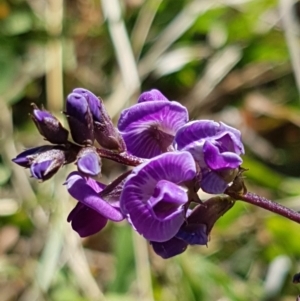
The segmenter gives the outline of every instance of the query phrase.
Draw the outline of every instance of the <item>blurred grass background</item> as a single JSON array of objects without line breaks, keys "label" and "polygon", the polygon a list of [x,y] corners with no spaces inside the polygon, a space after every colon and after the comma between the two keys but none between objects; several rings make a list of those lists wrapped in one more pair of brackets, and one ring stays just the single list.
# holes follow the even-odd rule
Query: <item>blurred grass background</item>
[{"label": "blurred grass background", "polygon": [[[300,225],[262,210],[238,202],[214,227],[208,247],[191,247],[182,255],[165,261],[155,255],[142,238],[135,234],[125,222],[115,225],[110,224],[100,234],[81,240],[65,220],[75,201],[70,198],[62,185],[70,168],[64,168],[50,181],[39,183],[29,177],[29,172],[11,163],[11,159],[25,148],[44,144],[28,115],[32,101],[44,106],[65,122],[61,113],[66,95],[76,87],[84,87],[101,96],[115,120],[122,109],[135,102],[140,92],[153,88],[159,89],[170,99],[177,100],[188,107],[191,119],[207,118],[223,121],[241,130],[247,153],[243,166],[250,169],[246,174],[246,182],[249,190],[278,201],[296,210],[300,210],[300,29],[300,3],[292,0],[66,0],[0,0],[0,301],[87,301],[92,300],[123,301],[139,300],[146,301],[247,301],[294,301],[300,292],[300,288],[291,283],[293,274],[300,271]],[[105,160],[102,181],[108,182],[121,172],[121,166]]]}]

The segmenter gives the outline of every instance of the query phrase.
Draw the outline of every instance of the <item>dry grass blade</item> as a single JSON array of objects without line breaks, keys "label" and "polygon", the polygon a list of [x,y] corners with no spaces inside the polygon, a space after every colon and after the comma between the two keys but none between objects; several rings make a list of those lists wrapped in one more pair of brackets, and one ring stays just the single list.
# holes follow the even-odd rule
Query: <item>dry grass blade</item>
[{"label": "dry grass blade", "polygon": [[154,69],[155,63],[166,50],[180,37],[193,25],[197,18],[208,10],[214,7],[215,3],[212,1],[193,1],[182,10],[174,19],[163,31],[160,35],[157,40],[149,50],[145,56],[140,62],[139,67],[139,72],[141,77],[143,78],[149,74]]},{"label": "dry grass blade", "polygon": [[143,237],[138,234],[133,229],[133,239],[135,255],[136,266],[137,276],[137,281],[139,292],[139,300],[149,301],[153,301],[154,299],[152,288],[151,271],[149,261],[148,243]]},{"label": "dry grass blade", "polygon": [[143,48],[150,29],[154,18],[160,5],[163,0],[149,0],[151,1],[146,1],[140,10],[139,14],[131,34],[131,41],[133,50],[136,58],[139,58],[141,51]]},{"label": "dry grass blade", "polygon": [[295,76],[298,92],[300,96],[300,54],[299,37],[300,35],[299,24],[298,24],[293,11],[293,6],[295,2],[294,0],[280,0],[279,2],[280,6],[280,10],[281,14],[287,43],[291,57],[291,61]]},{"label": "dry grass blade", "polygon": [[214,89],[220,82],[232,69],[242,57],[242,49],[237,46],[229,46],[216,53],[210,60],[201,78],[198,82],[186,97],[185,96],[184,103],[188,107],[189,112],[200,106],[203,107],[207,103],[206,101],[207,97]]},{"label": "dry grass blade", "polygon": [[64,101],[63,98],[63,75],[62,68],[63,70],[62,61],[62,44],[61,40],[56,37],[60,36],[62,30],[63,16],[63,0],[48,0],[47,3],[45,12],[46,20],[46,26],[48,33],[52,38],[48,43],[46,49],[46,84],[47,98],[49,109],[56,112],[60,111],[63,106]]},{"label": "dry grass blade", "polygon": [[[64,243],[64,234],[65,218],[64,211],[58,207],[55,212],[50,221],[51,227],[49,227],[49,231],[48,236],[41,258],[37,272],[36,280],[39,286],[45,294],[47,292],[51,284],[55,274],[59,268],[59,264],[61,251]],[[62,189],[59,189],[56,198],[61,197],[67,193],[62,193]]]},{"label": "dry grass blade", "polygon": [[221,7],[225,5],[239,5],[250,1],[252,0],[243,0],[207,1],[200,1],[196,0],[188,4],[184,8],[174,19],[162,32],[156,41],[153,45],[149,50],[145,56],[140,62],[139,67],[139,73],[141,78],[146,77],[149,73],[153,71],[154,64],[165,51],[188,30],[195,22],[199,17],[208,11],[215,8]]},{"label": "dry grass blade", "polygon": [[182,69],[184,66],[193,61],[198,61],[208,57],[210,53],[208,47],[195,45],[192,46],[179,47],[162,55],[158,61],[156,62],[155,67],[154,75],[159,78],[163,76],[167,75]]},{"label": "dry grass blade", "polygon": [[115,49],[118,62],[122,76],[123,81],[126,88],[130,94],[138,89],[140,85],[139,75],[138,74],[134,57],[128,35],[126,29],[125,24],[122,18],[120,3],[118,0],[101,0],[102,6],[108,22],[108,26],[112,41]]},{"label": "dry grass blade", "polygon": [[278,120],[285,120],[290,122],[294,124],[300,128],[300,118],[299,111],[294,109],[289,108],[286,106],[278,104],[274,104],[272,100],[259,93],[250,93],[246,98],[246,108],[256,114],[262,114],[266,115]]},{"label": "dry grass blade", "polygon": [[12,180],[12,184],[17,195],[20,200],[25,200],[29,203],[33,206],[35,205],[37,201],[34,193],[25,170],[21,169],[15,164],[11,163],[11,158],[16,157],[18,152],[17,152],[13,136],[13,123],[10,109],[8,107],[4,99],[0,98],[0,107],[1,115],[0,124],[2,143],[0,143],[0,152],[5,163],[11,168],[13,175]]},{"label": "dry grass blade", "polygon": [[106,300],[103,294],[97,284],[91,272],[80,241],[77,234],[69,226],[65,233],[65,240],[64,251],[68,261],[68,264],[74,275],[77,279],[78,284],[83,291],[86,296],[91,300],[104,301]]}]

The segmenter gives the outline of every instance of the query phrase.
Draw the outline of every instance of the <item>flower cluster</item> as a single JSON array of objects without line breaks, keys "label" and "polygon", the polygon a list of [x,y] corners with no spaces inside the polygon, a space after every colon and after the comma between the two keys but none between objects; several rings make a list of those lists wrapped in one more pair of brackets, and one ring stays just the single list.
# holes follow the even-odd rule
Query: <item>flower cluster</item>
[{"label": "flower cluster", "polygon": [[[76,232],[83,237],[91,235],[101,230],[109,220],[117,222],[126,219],[135,230],[150,242],[155,252],[164,258],[168,258],[184,252],[188,245],[207,245],[212,227],[217,219],[233,206],[234,200],[225,194],[240,173],[244,149],[239,131],[223,123],[210,120],[189,121],[187,109],[176,101],[169,101],[159,90],[152,90],[141,94],[136,104],[122,111],[116,129],[107,113],[102,100],[86,89],[77,88],[67,98],[65,113],[73,141],[68,140],[68,132],[52,114],[34,106],[32,118],[40,133],[50,144],[25,150],[12,161],[30,170],[32,176],[42,181],[51,178],[64,164],[75,163],[78,169],[68,176],[65,184],[69,192],[78,202],[69,215],[68,220]],[[102,156],[133,167],[106,186],[94,179],[101,173],[101,160]],[[214,195],[203,203],[197,194],[200,189]]]}]

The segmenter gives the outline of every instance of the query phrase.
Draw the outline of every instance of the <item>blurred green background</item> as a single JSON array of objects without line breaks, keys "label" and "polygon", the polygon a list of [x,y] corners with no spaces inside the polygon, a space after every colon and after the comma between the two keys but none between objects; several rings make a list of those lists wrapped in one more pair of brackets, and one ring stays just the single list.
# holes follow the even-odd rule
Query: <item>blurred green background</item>
[{"label": "blurred green background", "polygon": [[[92,300],[125,301],[137,300],[148,301],[247,301],[294,301],[300,292],[300,286],[291,283],[293,274],[300,271],[300,225],[255,207],[239,202],[218,221],[211,234],[211,240],[207,247],[190,247],[184,254],[168,260],[160,259],[140,236],[135,234],[125,222],[115,225],[109,224],[102,233],[81,240],[67,222],[67,215],[76,202],[68,196],[62,183],[72,167],[64,168],[51,180],[41,183],[31,179],[28,171],[12,164],[10,160],[25,148],[44,144],[29,117],[32,102],[43,105],[64,122],[62,112],[66,95],[76,87],[87,88],[103,98],[110,114],[116,121],[121,109],[136,102],[139,92],[154,88],[160,89],[169,99],[177,100],[188,107],[191,119],[207,118],[223,121],[241,130],[247,154],[242,165],[250,170],[245,175],[248,189],[300,211],[300,4],[292,0],[70,0],[0,0],[0,301],[87,301]],[[104,160],[102,181],[107,183],[122,171],[119,165]]]}]

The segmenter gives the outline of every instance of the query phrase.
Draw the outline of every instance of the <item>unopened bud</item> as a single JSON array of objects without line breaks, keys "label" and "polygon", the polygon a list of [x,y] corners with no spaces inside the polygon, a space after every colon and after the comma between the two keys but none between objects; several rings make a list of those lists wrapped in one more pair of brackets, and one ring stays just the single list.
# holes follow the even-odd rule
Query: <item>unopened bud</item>
[{"label": "unopened bud", "polygon": [[66,114],[68,121],[72,137],[75,142],[82,145],[91,145],[94,139],[93,134],[93,120],[91,112],[88,104],[85,98],[81,95],[77,93],[71,93],[67,98],[66,110]]},{"label": "unopened bud", "polygon": [[58,146],[52,146],[43,146],[29,149],[19,154],[13,161],[13,162],[26,168],[30,168],[31,173],[33,177],[43,181],[48,179],[52,177],[63,165],[67,163],[66,158],[68,150],[62,147]]},{"label": "unopened bud", "polygon": [[41,110],[34,104],[33,103],[34,111],[33,109],[33,114],[31,116],[35,124],[41,135],[45,137],[49,142],[56,144],[63,144],[67,142],[68,136],[68,132],[61,124],[52,114],[45,110]]},{"label": "unopened bud", "polygon": [[85,98],[89,106],[91,113],[93,117],[94,135],[95,138],[101,147],[102,146],[104,148],[121,152],[125,150],[125,144],[123,139],[114,125],[104,106],[102,99],[97,97],[91,92],[85,89],[81,88],[77,88],[72,91],[75,93],[81,95]]}]

